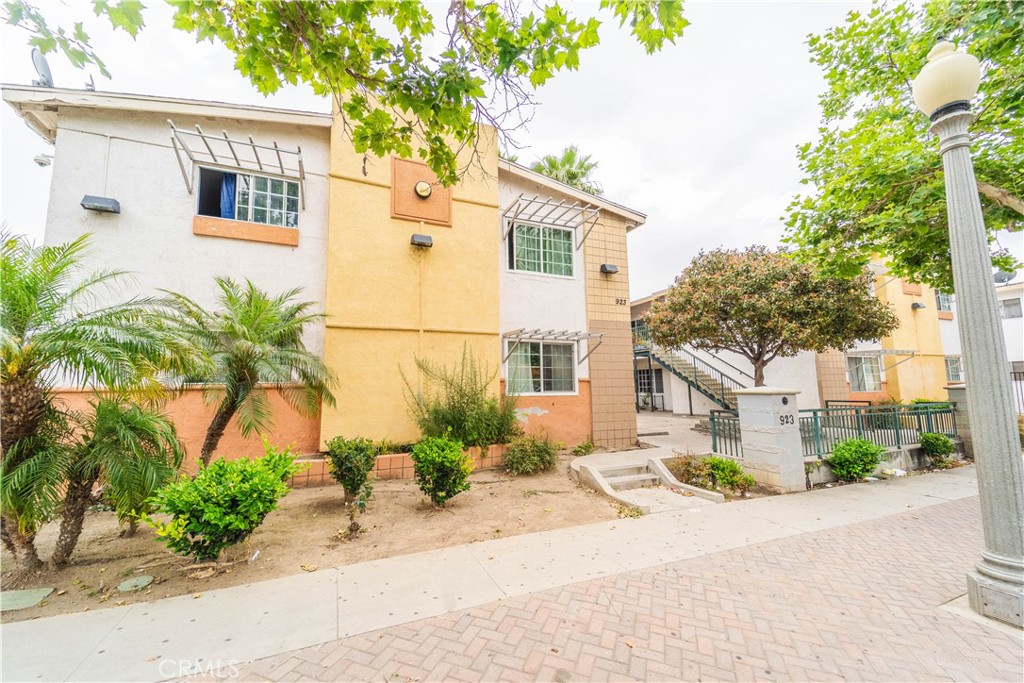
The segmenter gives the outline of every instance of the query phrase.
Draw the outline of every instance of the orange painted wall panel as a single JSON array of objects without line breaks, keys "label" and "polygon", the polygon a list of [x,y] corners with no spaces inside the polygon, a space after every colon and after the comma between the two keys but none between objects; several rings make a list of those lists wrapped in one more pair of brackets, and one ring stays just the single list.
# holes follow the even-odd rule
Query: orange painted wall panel
[{"label": "orange painted wall panel", "polygon": [[[169,400],[163,405],[162,410],[172,418],[187,452],[185,471],[195,472],[206,431],[213,417],[216,406],[205,402],[202,389],[186,389],[181,395]],[[298,454],[319,453],[319,417],[306,417],[296,412],[275,389],[269,392],[274,417],[273,425],[267,436],[272,444],[279,447],[291,445]],[[264,451],[259,435],[253,435],[247,439],[243,438],[237,424],[237,420],[233,419],[224,434],[215,455],[233,459],[241,457],[257,457],[263,455]],[[58,397],[71,409],[85,410],[94,394],[88,391],[70,389],[56,392]]]}]

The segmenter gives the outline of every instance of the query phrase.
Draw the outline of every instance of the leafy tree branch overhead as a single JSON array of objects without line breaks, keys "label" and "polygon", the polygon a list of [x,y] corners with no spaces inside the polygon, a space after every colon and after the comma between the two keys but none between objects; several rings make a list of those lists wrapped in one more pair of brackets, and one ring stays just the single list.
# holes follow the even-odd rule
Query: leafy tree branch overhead
[{"label": "leafy tree branch overhead", "polygon": [[846,276],[860,273],[876,252],[885,255],[894,275],[925,282],[948,293],[952,288],[943,173],[936,139],[928,131],[930,124],[914,105],[909,84],[924,65],[927,53],[941,34],[981,59],[984,70],[978,99],[973,105],[972,146],[985,220],[991,238],[993,267],[1011,271],[1022,265],[994,241],[1000,230],[1019,231],[1024,225],[1024,52],[1020,49],[1024,28],[1024,3],[1007,0],[929,0],[921,4],[877,2],[868,13],[851,12],[846,23],[809,40],[811,59],[823,69],[827,89],[820,101],[823,117],[818,140],[801,146],[798,153],[808,191],[789,205],[787,242],[798,247],[800,256]]},{"label": "leafy tree branch overhead", "polygon": [[[420,155],[445,185],[455,183],[460,171],[457,156],[462,149],[475,149],[480,123],[495,126],[506,149],[513,133],[532,115],[532,92],[560,71],[578,69],[581,51],[598,45],[600,18],[578,16],[555,0],[528,5],[515,0],[452,0],[445,13],[429,11],[426,0],[363,0],[359,2],[254,0],[167,0],[175,8],[174,26],[205,40],[223,43],[235,56],[235,68],[264,93],[273,93],[286,84],[308,83],[316,93],[334,96],[357,153]],[[599,8],[628,29],[649,54],[680,36],[688,23],[682,13],[682,0],[601,0]],[[76,66],[94,65],[107,76],[106,67],[92,49],[80,22],[72,31],[51,27],[44,13],[27,0],[9,0],[4,3],[5,21],[29,30],[32,43],[44,52],[61,51]],[[143,27],[142,4],[132,0],[94,2],[94,12],[134,35]]]}]

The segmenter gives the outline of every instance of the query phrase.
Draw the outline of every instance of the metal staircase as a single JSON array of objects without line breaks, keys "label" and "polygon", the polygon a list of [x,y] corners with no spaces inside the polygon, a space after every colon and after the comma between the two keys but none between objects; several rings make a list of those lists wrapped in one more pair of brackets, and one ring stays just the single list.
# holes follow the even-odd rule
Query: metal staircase
[{"label": "metal staircase", "polygon": [[647,357],[667,369],[687,384],[724,409],[735,410],[737,406],[735,391],[753,386],[753,378],[747,374],[723,360],[715,358],[718,362],[731,368],[736,375],[744,377],[746,381],[740,381],[684,348],[671,350],[660,347],[652,342],[646,325],[634,325],[634,356]]}]

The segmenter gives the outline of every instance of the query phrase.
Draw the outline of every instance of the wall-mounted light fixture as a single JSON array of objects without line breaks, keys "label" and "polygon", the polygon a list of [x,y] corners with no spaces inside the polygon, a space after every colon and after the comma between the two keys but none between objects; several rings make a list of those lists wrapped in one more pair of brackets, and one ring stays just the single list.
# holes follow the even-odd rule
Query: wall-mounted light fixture
[{"label": "wall-mounted light fixture", "polygon": [[432,237],[429,235],[413,234],[411,238],[411,245],[416,246],[414,247],[428,248],[432,247]]},{"label": "wall-mounted light fixture", "polygon": [[81,205],[84,209],[101,212],[120,214],[121,211],[119,201],[115,199],[90,195],[85,195],[81,201]]},{"label": "wall-mounted light fixture", "polygon": [[918,310],[925,309],[926,305],[922,303],[918,302],[914,302],[911,306],[912,311],[913,310]]},{"label": "wall-mounted light fixture", "polygon": [[600,272],[603,274],[615,274],[619,271],[617,265],[605,263],[600,265]]},{"label": "wall-mounted light fixture", "polygon": [[414,190],[417,196],[422,199],[426,199],[430,197],[432,193],[432,184],[422,180],[415,183]]}]

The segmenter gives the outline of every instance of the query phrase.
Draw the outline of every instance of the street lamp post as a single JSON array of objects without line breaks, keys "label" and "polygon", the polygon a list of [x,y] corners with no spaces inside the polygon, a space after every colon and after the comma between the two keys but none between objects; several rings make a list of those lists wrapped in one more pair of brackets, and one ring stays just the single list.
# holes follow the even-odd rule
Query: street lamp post
[{"label": "street lamp post", "polygon": [[951,257],[960,333],[967,376],[966,391],[969,420],[973,437],[985,542],[981,557],[967,577],[968,594],[971,607],[980,614],[1021,627],[1024,608],[1024,468],[1018,436],[1005,347],[992,278],[988,244],[969,144],[968,124],[974,119],[968,109],[981,81],[979,60],[964,52],[956,52],[951,42],[941,40],[928,54],[928,62],[912,86],[917,106],[933,121],[932,132],[938,136],[944,169]]}]

